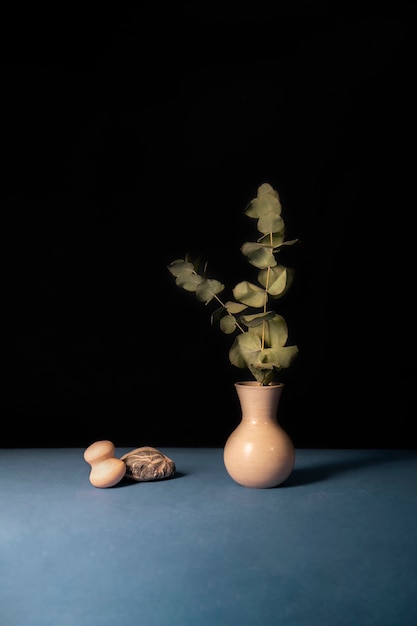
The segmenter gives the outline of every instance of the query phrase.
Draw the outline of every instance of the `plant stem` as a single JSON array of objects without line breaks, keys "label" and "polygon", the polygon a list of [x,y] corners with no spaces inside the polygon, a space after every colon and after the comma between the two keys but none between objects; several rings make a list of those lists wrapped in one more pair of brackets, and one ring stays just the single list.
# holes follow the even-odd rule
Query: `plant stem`
[{"label": "plant stem", "polygon": [[[227,310],[227,308],[220,298],[216,295],[214,295],[214,297],[219,303],[227,312],[227,314],[232,316],[233,317],[231,313]],[[245,331],[239,324],[235,318],[236,326],[243,334]]]},{"label": "plant stem", "polygon": [[[268,266],[267,271],[266,281],[264,293],[264,303],[263,308],[265,314],[267,310],[268,292],[270,276],[270,266]],[[265,341],[265,336],[266,324],[267,323],[263,322],[262,327],[261,347],[262,351],[264,349]],[[273,240],[272,231],[270,234],[270,243],[272,247],[273,245]]]}]

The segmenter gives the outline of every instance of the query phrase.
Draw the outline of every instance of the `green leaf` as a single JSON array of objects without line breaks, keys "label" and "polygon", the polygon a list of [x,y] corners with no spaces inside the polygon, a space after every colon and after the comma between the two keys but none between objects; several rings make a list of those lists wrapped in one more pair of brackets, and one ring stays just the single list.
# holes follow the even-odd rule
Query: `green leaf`
[{"label": "green leaf", "polygon": [[281,214],[282,209],[279,197],[278,192],[272,188],[269,184],[265,183],[258,188],[257,198],[255,198],[249,203],[244,212],[248,217],[259,218],[269,212],[273,212],[277,215]]},{"label": "green leaf", "polygon": [[274,348],[266,348],[259,352],[259,361],[253,364],[258,367],[267,365],[272,366],[278,370],[288,368],[298,353],[298,346],[286,346],[288,347]]},{"label": "green leaf", "polygon": [[229,358],[231,363],[237,367],[242,368],[247,368],[266,369],[270,370],[274,368],[278,370],[289,367],[298,353],[298,346],[292,346],[261,349],[261,339],[253,333],[249,332],[237,336],[229,352]]},{"label": "green leaf", "polygon": [[176,278],[176,284],[186,290],[191,292],[195,291],[203,279],[202,277],[195,273],[193,264],[182,259],[177,259],[168,265],[168,269]]},{"label": "green leaf", "polygon": [[273,250],[271,246],[252,242],[247,242],[242,245],[241,250],[244,255],[248,258],[249,263],[250,263],[259,269],[264,269],[271,266],[275,266],[277,262],[273,253]]},{"label": "green leaf", "polygon": [[272,373],[271,370],[279,370],[290,366],[298,353],[298,346],[291,346],[261,349],[261,339],[251,331],[237,336],[229,352],[229,358],[231,363],[237,367],[242,368],[249,368],[257,380],[263,379],[268,371]]},{"label": "green leaf", "polygon": [[204,279],[203,280],[201,276],[201,282],[197,286],[196,292],[196,296],[198,300],[207,304],[219,293],[223,291],[225,287],[220,281],[213,279]]},{"label": "green leaf", "polygon": [[287,272],[287,268],[281,265],[278,265],[269,269],[263,270],[258,274],[259,283],[266,288],[268,283],[267,290],[269,294],[275,297],[282,295],[286,291],[288,279]]},{"label": "green leaf", "polygon": [[193,264],[182,259],[177,259],[172,262],[168,265],[168,269],[170,273],[176,277],[184,273],[194,273],[194,268]]},{"label": "green leaf", "polygon": [[257,197],[261,198],[262,196],[270,194],[279,199],[279,195],[277,190],[276,190],[268,183],[263,183],[258,187],[257,192]]},{"label": "green leaf", "polygon": [[284,346],[288,338],[288,328],[285,319],[281,316],[275,313],[274,314],[273,318],[266,321],[265,324],[265,328],[259,327],[250,328],[250,332],[254,333],[260,338],[264,335],[265,345],[272,348],[279,348]]},{"label": "green leaf", "polygon": [[226,315],[220,319],[220,328],[223,333],[227,334],[231,334],[235,331],[237,326],[237,322],[236,318],[232,315]]},{"label": "green leaf", "polygon": [[264,234],[268,233],[283,232],[285,229],[285,225],[283,220],[281,216],[272,211],[268,211],[259,217],[257,225],[257,229]]},{"label": "green leaf", "polygon": [[186,290],[191,292],[196,291],[199,285],[203,280],[203,279],[199,274],[191,273],[184,272],[178,276],[175,282],[180,287]]},{"label": "green leaf", "polygon": [[272,311],[264,312],[256,314],[242,316],[239,320],[249,328],[254,328],[261,325],[265,322],[273,319],[276,315],[276,313]]},{"label": "green leaf", "polygon": [[[203,276],[204,278],[207,268],[207,263],[204,258],[205,257],[199,256],[195,259],[195,260],[193,264],[195,272]],[[186,256],[186,260],[188,260],[188,256]]]},{"label": "green leaf", "polygon": [[237,336],[232,346],[229,351],[229,359],[232,364],[239,368],[247,368],[250,363],[258,362],[258,357],[261,347],[261,340],[254,334],[247,332]]},{"label": "green leaf", "polygon": [[250,365],[248,368],[253,376],[260,384],[265,386],[269,384],[274,381],[274,374],[275,370],[274,366],[266,364],[267,365],[254,366],[256,365]]},{"label": "green leaf", "polygon": [[248,282],[249,281],[242,281],[235,286],[233,290],[233,295],[235,299],[249,306],[256,308],[260,308],[264,306],[265,298],[265,291],[258,286]]},{"label": "green leaf", "polygon": [[225,307],[229,313],[234,314],[235,314],[239,313],[247,308],[247,305],[241,303],[230,301],[225,302]]},{"label": "green leaf", "polygon": [[288,246],[293,245],[299,242],[299,240],[297,237],[296,239],[284,241],[280,245],[280,247],[284,246]]}]

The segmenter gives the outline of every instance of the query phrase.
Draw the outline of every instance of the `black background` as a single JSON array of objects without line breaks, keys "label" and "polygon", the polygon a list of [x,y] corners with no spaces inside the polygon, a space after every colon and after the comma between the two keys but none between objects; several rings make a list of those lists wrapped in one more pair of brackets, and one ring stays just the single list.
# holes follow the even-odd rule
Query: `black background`
[{"label": "black background", "polygon": [[241,244],[258,236],[242,211],[264,181],[279,190],[288,238],[300,237],[300,243],[285,252],[284,263],[296,269],[295,286],[278,305],[300,350],[299,359],[283,376],[286,387],[279,407],[279,419],[298,447],[415,447],[416,390],[414,237],[415,229],[415,26],[411,2],[361,3],[355,11],[350,4],[308,1],[250,6],[191,3],[165,8],[144,2],[138,8],[102,9],[98,12],[27,9],[24,15],[10,11],[3,16],[2,98],[4,286],[5,342],[12,337],[12,354],[7,369],[2,446],[87,446],[97,439],[110,439],[118,446],[221,446],[240,418],[233,382],[250,377],[228,363],[229,338],[210,326],[210,310],[175,285],[166,265],[187,253],[206,256],[211,275],[228,285],[256,277],[240,253]]}]

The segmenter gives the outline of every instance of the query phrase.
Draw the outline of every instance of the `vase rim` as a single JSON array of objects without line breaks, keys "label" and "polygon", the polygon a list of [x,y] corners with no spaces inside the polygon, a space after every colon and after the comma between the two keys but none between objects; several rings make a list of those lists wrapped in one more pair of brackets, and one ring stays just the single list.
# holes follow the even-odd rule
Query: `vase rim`
[{"label": "vase rim", "polygon": [[243,386],[260,388],[283,387],[284,387],[284,383],[280,382],[271,382],[266,385],[262,385],[257,381],[239,381],[235,383],[235,386]]}]

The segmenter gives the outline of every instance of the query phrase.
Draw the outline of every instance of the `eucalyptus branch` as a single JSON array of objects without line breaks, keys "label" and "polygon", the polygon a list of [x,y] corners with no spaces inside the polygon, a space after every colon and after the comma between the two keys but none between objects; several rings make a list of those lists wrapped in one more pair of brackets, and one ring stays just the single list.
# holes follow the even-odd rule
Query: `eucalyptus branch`
[{"label": "eucalyptus branch", "polygon": [[241,251],[251,265],[258,269],[257,282],[241,281],[232,289],[233,300],[224,301],[217,295],[224,291],[225,287],[220,281],[207,277],[207,263],[202,274],[198,272],[201,261],[193,262],[188,255],[183,259],[177,259],[168,265],[168,269],[175,278],[176,284],[187,291],[195,292],[197,300],[206,304],[215,301],[221,306],[211,315],[225,334],[233,334],[239,330],[229,351],[229,361],[236,367],[249,369],[254,378],[263,385],[269,384],[281,369],[289,367],[298,353],[298,347],[294,345],[287,346],[288,330],[285,319],[276,312],[267,310],[269,301],[283,297],[292,283],[294,271],[278,263],[277,257],[282,247],[294,244],[299,240],[285,241],[285,225],[281,214],[282,209],[278,193],[270,184],[264,183],[258,188],[256,197],[247,206],[243,214],[257,220],[257,231],[262,234],[255,242],[246,242],[241,246]]}]

